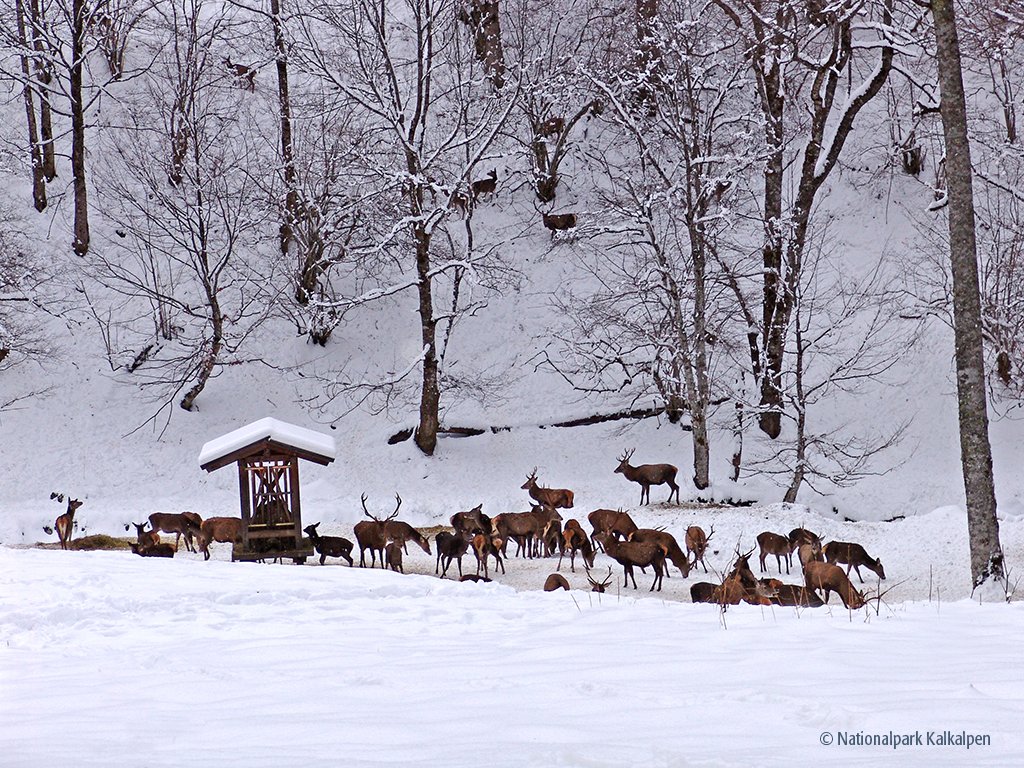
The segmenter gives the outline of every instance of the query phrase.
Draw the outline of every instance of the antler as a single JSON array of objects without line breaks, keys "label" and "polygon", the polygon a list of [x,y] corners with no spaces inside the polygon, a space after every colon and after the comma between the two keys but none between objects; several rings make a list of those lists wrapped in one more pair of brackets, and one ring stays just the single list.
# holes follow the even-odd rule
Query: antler
[{"label": "antler", "polygon": [[385,522],[394,519],[397,515],[400,507],[402,503],[402,499],[398,493],[396,493],[397,504],[395,509],[391,515],[387,518],[386,518]]},{"label": "antler", "polygon": [[365,515],[375,521],[380,522],[373,515],[369,513],[365,503],[368,497],[364,492],[361,496],[361,502]]},{"label": "antler", "polygon": [[[712,536],[714,532],[714,525],[712,524],[710,528],[710,530],[706,537],[705,542],[709,541]],[[752,549],[750,553],[748,553],[748,555],[752,553],[754,549]]]},{"label": "antler", "polygon": [[588,568],[584,562],[584,567],[589,583],[594,587],[607,588],[611,583],[613,579],[612,570],[610,566],[608,568],[608,578],[600,582],[596,581],[592,576],[589,567]]},{"label": "antler", "polygon": [[630,460],[636,449],[634,449],[625,451],[623,456],[619,457],[620,462],[624,461],[627,462]]}]

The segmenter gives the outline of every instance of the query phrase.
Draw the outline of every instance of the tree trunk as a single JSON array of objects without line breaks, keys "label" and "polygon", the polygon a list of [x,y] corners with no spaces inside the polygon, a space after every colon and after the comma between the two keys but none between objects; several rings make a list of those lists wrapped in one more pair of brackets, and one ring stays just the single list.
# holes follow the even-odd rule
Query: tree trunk
[{"label": "tree trunk", "polygon": [[1000,583],[1005,581],[1003,554],[1000,545],[991,450],[989,441],[980,298],[973,201],[972,171],[961,63],[953,0],[931,0],[937,45],[937,60],[941,98],[940,106],[946,149],[946,169],[953,297],[961,454],[965,487],[972,577],[975,588],[990,580]]},{"label": "tree trunk", "polygon": [[[287,46],[281,14],[282,0],[271,0],[270,5],[274,39],[278,88],[278,100],[282,171],[285,190],[285,205],[279,232],[279,247],[283,259],[288,260],[290,246],[294,241],[294,226],[300,214],[293,146],[287,52]],[[309,252],[302,255],[296,298],[299,304],[306,305],[315,290],[319,260],[319,256],[311,261]]]},{"label": "tree trunk", "polygon": [[30,152],[33,197],[34,205],[37,211],[41,212],[47,207],[47,201],[42,152],[37,125],[32,87],[32,66],[27,52],[30,48],[26,30],[23,0],[17,0],[16,5],[17,28],[21,50],[20,57],[22,72],[24,78],[23,95],[25,103]]},{"label": "tree trunk", "polygon": [[424,351],[419,423],[415,433],[415,442],[422,452],[429,456],[435,452],[439,425],[439,401],[440,397],[439,372],[436,343],[436,321],[433,314],[430,248],[430,235],[419,229],[415,234],[416,240],[416,258],[418,282],[419,310],[422,341]]},{"label": "tree trunk", "polygon": [[83,84],[85,29],[87,10],[87,0],[73,0],[72,11],[72,57],[70,77],[70,100],[72,124],[72,149],[71,158],[73,177],[74,203],[74,220],[73,249],[77,255],[83,256],[88,252],[90,240],[87,193],[85,173],[85,128]]},{"label": "tree trunk", "polygon": [[473,28],[475,55],[483,65],[488,78],[496,89],[503,88],[506,69],[504,61],[502,35],[500,25],[500,17],[499,0],[470,0],[468,11],[465,6],[460,9],[459,16],[462,21]]},{"label": "tree trunk", "polygon": [[42,143],[43,170],[46,181],[51,181],[57,176],[55,154],[55,148],[52,124],[52,112],[49,99],[49,87],[52,82],[52,65],[49,61],[47,46],[44,41],[45,20],[39,0],[31,0],[30,8],[33,45],[36,56],[35,64],[40,102],[40,131]]}]

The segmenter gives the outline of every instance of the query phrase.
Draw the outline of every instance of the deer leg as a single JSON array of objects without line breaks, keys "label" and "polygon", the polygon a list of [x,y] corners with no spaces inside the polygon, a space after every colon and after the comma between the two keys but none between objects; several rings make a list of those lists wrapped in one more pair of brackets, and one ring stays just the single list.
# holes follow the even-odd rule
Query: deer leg
[{"label": "deer leg", "polygon": [[865,583],[864,582],[861,573],[859,569],[859,564],[854,566],[861,584]]}]

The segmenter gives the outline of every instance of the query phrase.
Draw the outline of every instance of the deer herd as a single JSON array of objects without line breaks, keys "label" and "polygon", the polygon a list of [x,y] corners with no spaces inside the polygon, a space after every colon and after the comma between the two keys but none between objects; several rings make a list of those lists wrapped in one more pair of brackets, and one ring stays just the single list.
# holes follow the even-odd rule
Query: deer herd
[{"label": "deer herd", "polygon": [[[705,574],[710,573],[706,558],[714,532],[693,524],[685,530],[681,544],[664,528],[640,528],[624,510],[596,509],[588,514],[589,533],[575,516],[565,520],[560,510],[571,510],[575,503],[573,490],[540,486],[535,467],[522,486],[533,502],[527,512],[505,512],[490,518],[481,506],[451,515],[449,528],[435,534],[435,574],[445,579],[454,562],[461,581],[490,581],[491,572],[504,572],[510,543],[516,544],[512,557],[531,559],[558,557],[556,571],[543,584],[544,591],[571,588],[568,580],[560,572],[566,558],[571,573],[576,573],[577,554],[592,591],[603,592],[614,582],[611,564],[600,578],[593,573],[598,552],[622,567],[623,588],[638,588],[635,570],[654,572],[649,591],[660,591],[672,567],[685,579],[700,566]],[[850,580],[851,569],[864,584],[861,568],[867,568],[881,580],[886,578],[882,564],[857,543],[836,541],[825,543],[813,532],[800,526],[787,534],[765,531],[756,536],[760,572],[766,574],[772,556],[780,578],[757,577],[749,564],[754,548],[742,554],[737,546],[731,569],[718,583],[700,581],[689,587],[692,601],[726,606],[740,604],[816,607],[825,605],[834,591],[847,609],[863,608],[868,599]],[[344,537],[320,535],[318,522],[304,528],[323,566],[328,557],[341,559],[354,567],[354,548],[359,547],[359,567],[377,566],[404,573],[403,559],[411,542],[428,554],[433,554],[428,538],[410,524],[397,519],[403,500],[396,494],[396,507],[384,518],[368,510],[366,493],[360,497],[365,519],[354,525],[355,543]],[[148,557],[173,557],[183,537],[187,551],[202,553],[208,560],[210,543],[233,543],[241,539],[241,519],[230,517],[202,518],[193,512],[152,514],[142,523],[133,523],[137,537],[130,547],[135,554]],[[630,465],[633,451],[625,452],[614,471],[641,487],[640,504],[650,503],[650,486],[669,485],[669,501],[680,498],[676,467],[670,464]],[[54,527],[63,549],[68,549],[76,511],[83,502],[69,497],[66,511],[56,519]],[[795,553],[803,573],[803,583],[788,584],[781,581],[783,566],[790,575]],[[463,573],[463,558],[471,553],[476,562],[475,573]],[[175,536],[174,544],[161,542],[161,533]],[[63,503],[64,494],[50,496]]]}]

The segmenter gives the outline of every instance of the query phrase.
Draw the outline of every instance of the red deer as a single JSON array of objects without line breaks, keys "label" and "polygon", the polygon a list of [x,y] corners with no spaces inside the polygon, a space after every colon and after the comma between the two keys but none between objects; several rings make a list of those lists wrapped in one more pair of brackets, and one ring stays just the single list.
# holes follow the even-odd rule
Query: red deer
[{"label": "red deer", "polygon": [[526,512],[500,514],[493,519],[493,532],[502,538],[506,543],[510,537],[517,542],[516,556],[520,555],[525,550],[527,558],[532,558],[539,555],[539,545],[546,527],[553,520],[561,521],[561,516],[556,510],[539,505]]},{"label": "red deer", "polygon": [[627,538],[639,528],[629,515],[621,510],[598,509],[588,514],[588,520],[594,529],[591,538],[592,543],[601,545],[597,535],[610,533],[617,537]]},{"label": "red deer", "polygon": [[802,569],[805,571],[808,563],[813,561],[824,562],[821,546],[818,544],[800,544],[797,550]]},{"label": "red deer", "polygon": [[559,135],[564,131],[565,125],[565,121],[563,117],[559,116],[555,116],[542,121],[537,127],[537,132],[539,136],[555,136]]},{"label": "red deer", "polygon": [[692,553],[694,558],[692,567],[695,569],[698,562],[702,565],[706,573],[708,572],[707,566],[704,559],[708,548],[708,543],[714,532],[714,526],[712,525],[710,533],[705,534],[702,528],[698,526],[692,526],[688,527],[685,535],[685,544],[688,557]]},{"label": "red deer", "polygon": [[570,590],[570,586],[565,577],[560,574],[555,573],[548,576],[543,585],[543,591],[548,592],[554,591],[558,589]]},{"label": "red deer", "polygon": [[778,605],[796,607],[820,607],[825,604],[820,597],[812,590],[800,585],[783,584],[777,587],[777,595],[773,602]]},{"label": "red deer", "polygon": [[455,513],[451,518],[450,521],[457,534],[460,532],[471,536],[476,533],[484,533],[489,534],[492,530],[492,522],[491,518],[482,512],[482,504],[481,504],[468,511]]},{"label": "red deer", "polygon": [[766,556],[775,555],[778,569],[781,575],[781,558],[785,558],[787,565],[787,574],[789,574],[792,561],[792,553],[795,547],[788,537],[771,532],[766,531],[759,534],[756,539],[760,549],[759,559],[761,572],[766,572]]},{"label": "red deer", "polygon": [[211,517],[202,521],[201,530],[206,546],[202,551],[206,560],[210,559],[209,544],[214,542],[233,544],[241,540],[241,519],[233,517]]},{"label": "red deer", "polygon": [[552,234],[552,239],[556,232],[574,229],[577,225],[577,217],[575,213],[554,214],[542,213],[543,224]]},{"label": "red deer", "polygon": [[496,169],[492,169],[485,178],[472,182],[470,188],[473,200],[477,200],[482,196],[491,196],[495,193],[498,175]]},{"label": "red deer", "polygon": [[136,528],[137,534],[137,543],[140,548],[146,548],[154,546],[161,543],[159,534],[155,531],[145,531],[147,523],[140,524],[132,522],[131,524]]},{"label": "red deer", "polygon": [[133,553],[143,557],[154,557],[173,558],[176,550],[170,544],[162,543],[146,547],[136,543],[130,543],[130,548]]},{"label": "red deer", "polygon": [[624,453],[619,459],[619,465],[613,472],[624,474],[627,480],[637,483],[641,486],[641,495],[640,504],[646,503],[650,503],[650,486],[655,485],[668,484],[670,488],[670,494],[667,501],[671,503],[674,494],[679,504],[679,486],[674,482],[678,469],[670,464],[648,464],[636,466],[629,465],[629,461],[636,449],[634,449]]},{"label": "red deer", "polygon": [[459,575],[462,576],[461,560],[464,555],[468,552],[471,541],[467,535],[458,532],[454,533],[442,531],[435,536],[435,541],[437,553],[437,563],[435,569],[436,574],[440,568],[440,575],[443,579],[453,559],[457,560]]},{"label": "red deer", "polygon": [[649,529],[639,529],[628,536],[628,541],[656,543],[665,551],[668,558],[680,571],[683,578],[689,576],[690,566],[688,558],[679,546],[673,535],[665,531]]},{"label": "red deer", "polygon": [[885,580],[886,576],[881,561],[870,557],[862,546],[855,543],[833,541],[824,546],[823,553],[828,562],[833,564],[837,562],[847,564],[846,572],[848,577],[852,567],[856,570],[860,583],[864,583],[860,570],[860,566],[864,566],[875,573],[881,580]]},{"label": "red deer", "polygon": [[557,515],[546,522],[541,533],[540,541],[543,545],[543,556],[548,557],[553,556],[557,551],[560,555],[563,552],[564,542],[562,535],[562,520],[561,515]]},{"label": "red deer", "polygon": [[715,591],[718,589],[719,585],[707,582],[698,582],[690,586],[691,601],[694,603],[711,603],[715,602]]},{"label": "red deer", "polygon": [[430,549],[429,540],[409,524],[402,521],[394,520],[385,523],[385,534],[389,540],[397,542],[403,549],[406,554],[408,553],[406,546],[407,542],[411,540],[415,543],[428,555],[432,554]]},{"label": "red deer", "polygon": [[591,592],[605,593],[608,586],[610,586],[613,580],[612,570],[609,566],[607,576],[604,580],[600,581],[595,580],[590,572],[589,568],[586,568],[587,579],[591,586]]},{"label": "red deer", "polygon": [[492,581],[489,577],[471,574],[467,574],[460,577],[459,582],[484,582],[489,583]]},{"label": "red deer", "polygon": [[365,567],[365,552],[368,548],[371,553],[371,568],[375,566],[378,551],[380,554],[382,568],[386,567],[384,552],[387,543],[386,528],[386,523],[394,519],[397,515],[402,502],[400,495],[396,494],[397,504],[395,509],[388,517],[383,520],[370,514],[365,503],[367,496],[364,492],[361,496],[361,502],[365,516],[369,517],[370,521],[361,521],[355,524],[354,533],[360,548],[360,567]]},{"label": "red deer", "polygon": [[562,558],[567,551],[570,555],[571,571],[575,572],[574,564],[576,552],[580,552],[583,558],[585,568],[593,567],[596,554],[590,540],[581,527],[579,521],[574,518],[567,521],[563,534],[564,546],[556,569],[560,569]]},{"label": "red deer", "polygon": [[496,569],[500,568],[504,574],[505,569],[501,554],[501,549],[504,543],[500,537],[495,537],[490,535],[477,533],[473,538],[472,545],[477,561],[477,575],[479,575],[481,564],[483,567],[485,579],[489,578],[488,565],[488,556],[493,555],[496,561]]},{"label": "red deer", "polygon": [[180,540],[184,535],[187,551],[195,551],[192,542],[192,533],[187,533],[186,524],[190,522],[196,527],[201,529],[202,519],[199,515],[193,512],[185,512],[183,513],[153,513],[148,518],[152,530],[156,532],[162,532],[175,535],[174,550],[178,550]]},{"label": "red deer", "polygon": [[[74,517],[76,510],[82,506],[83,502],[79,500],[68,498],[66,511],[56,518],[54,527],[58,536],[62,551],[68,549],[74,527]],[[51,494],[51,498],[55,498],[55,494]]]},{"label": "red deer", "polygon": [[393,571],[404,573],[403,560],[403,554],[402,545],[397,541],[391,541],[386,545],[385,550],[387,565]]},{"label": "red deer", "polygon": [[817,545],[820,549],[822,543],[819,537],[814,533],[801,527],[792,530],[789,534],[789,539],[792,545],[796,548],[803,544]]},{"label": "red deer", "polygon": [[865,600],[862,594],[853,587],[847,576],[840,567],[829,563],[815,562],[809,562],[805,572],[806,585],[808,589],[819,590],[824,590],[824,601],[827,605],[831,592],[835,591],[841,598],[845,607],[849,609],[857,609],[865,606]]},{"label": "red deer", "polygon": [[354,564],[351,554],[354,544],[345,537],[327,536],[319,535],[318,528],[321,523],[317,522],[303,529],[311,540],[315,550],[320,556],[320,564],[324,566],[327,556],[343,558],[351,568]]},{"label": "red deer", "polygon": [[229,57],[221,59],[227,68],[234,73],[235,79],[238,86],[253,93],[255,89],[254,79],[257,73],[256,68],[241,64],[232,63]]},{"label": "red deer", "polygon": [[536,481],[537,468],[535,467],[525,483],[520,487],[529,492],[530,497],[540,504],[554,509],[563,508],[573,508],[574,493],[570,490],[540,487]]},{"label": "red deer", "polygon": [[599,540],[603,543],[606,554],[624,567],[624,587],[628,586],[629,579],[632,578],[635,590],[637,587],[633,570],[634,566],[644,569],[648,566],[653,566],[655,576],[650,591],[654,591],[656,586],[660,592],[665,569],[665,551],[658,545],[649,543],[629,542],[620,542],[612,533],[599,535]]}]

